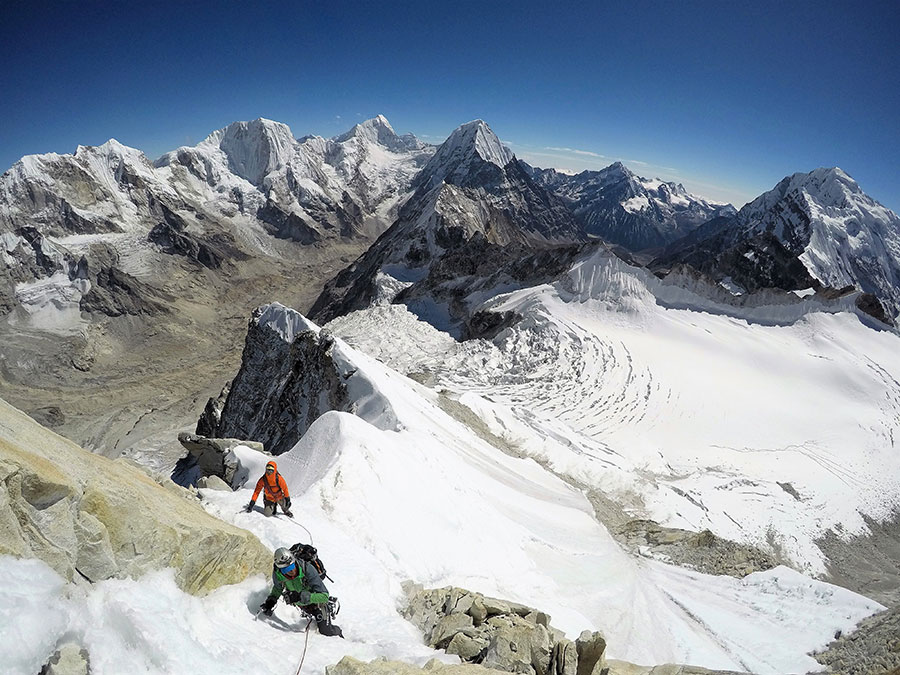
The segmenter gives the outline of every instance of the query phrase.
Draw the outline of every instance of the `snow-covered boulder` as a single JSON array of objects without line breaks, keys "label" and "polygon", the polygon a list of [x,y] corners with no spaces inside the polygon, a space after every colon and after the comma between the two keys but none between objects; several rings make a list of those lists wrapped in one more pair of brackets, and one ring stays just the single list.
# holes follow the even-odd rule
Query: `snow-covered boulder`
[{"label": "snow-covered boulder", "polygon": [[186,491],[170,482],[167,490],[138,467],[124,460],[113,461],[85,450],[34,422],[31,418],[0,399],[0,519],[0,553],[25,558],[40,558],[67,580],[95,582],[112,577],[138,577],[151,570],[169,567],[176,568],[176,581],[183,590],[198,594],[245,579],[249,574],[268,571],[271,559],[268,550],[250,533],[212,517]]}]

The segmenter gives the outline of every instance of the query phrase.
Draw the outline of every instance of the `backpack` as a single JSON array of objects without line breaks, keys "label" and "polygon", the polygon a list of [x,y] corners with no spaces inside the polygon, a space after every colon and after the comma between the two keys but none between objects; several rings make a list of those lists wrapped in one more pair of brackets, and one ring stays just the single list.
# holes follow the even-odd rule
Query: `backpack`
[{"label": "backpack", "polygon": [[333,582],[333,579],[327,576],[327,572],[324,565],[317,555],[317,550],[314,546],[300,543],[298,543],[290,547],[290,551],[298,558],[310,563],[316,570],[322,579],[327,579]]}]

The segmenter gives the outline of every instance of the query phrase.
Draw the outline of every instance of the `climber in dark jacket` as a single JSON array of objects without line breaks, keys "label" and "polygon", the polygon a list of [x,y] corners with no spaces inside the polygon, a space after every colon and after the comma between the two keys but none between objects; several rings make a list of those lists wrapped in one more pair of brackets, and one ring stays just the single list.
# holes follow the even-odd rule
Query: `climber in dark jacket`
[{"label": "climber in dark jacket", "polygon": [[327,589],[318,573],[312,564],[297,558],[286,548],[278,548],[274,553],[273,587],[268,597],[260,606],[261,611],[270,617],[280,595],[288,604],[296,606],[306,614],[315,619],[320,635],[343,637],[341,628],[331,623],[331,606],[336,599],[330,597]]}]

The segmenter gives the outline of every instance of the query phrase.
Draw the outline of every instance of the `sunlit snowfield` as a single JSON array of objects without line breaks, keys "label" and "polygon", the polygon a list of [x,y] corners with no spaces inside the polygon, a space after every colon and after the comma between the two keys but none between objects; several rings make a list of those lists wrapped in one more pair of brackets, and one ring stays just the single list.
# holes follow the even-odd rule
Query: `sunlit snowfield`
[{"label": "sunlit snowfield", "polygon": [[[859,510],[878,517],[897,504],[899,465],[892,441],[900,398],[897,335],[866,328],[854,314],[810,313],[784,324],[784,308],[755,310],[756,322],[720,314],[662,307],[645,279],[603,256],[585,261],[558,285],[520,290],[491,301],[497,308],[517,310],[525,320],[494,342],[459,343],[418,320],[403,307],[380,307],[355,313],[328,326],[359,349],[336,342],[334,357],[356,369],[351,393],[359,402],[356,414],[327,412],[278,463],[291,488],[298,522],[241,512],[251,493],[202,491],[208,511],[255,532],[271,549],[314,537],[344,608],[338,618],[347,640],[311,635],[303,672],[319,673],[346,653],[367,660],[381,655],[421,663],[436,655],[398,612],[407,578],[431,587],[451,584],[537,606],[573,639],[584,629],[604,631],[609,656],[643,664],[673,662],[762,673],[806,672],[819,666],[807,653],[880,608],[877,603],[782,567],[739,579],[714,577],[625,554],[596,519],[586,497],[554,471],[603,490],[624,503],[634,517],[651,516],[665,525],[704,528],[741,542],[774,542],[800,566],[818,573],[823,563],[812,540],[831,526],[860,532]],[[169,572],[99,583],[89,593],[64,585],[40,562],[4,559],[0,611],[13,636],[0,647],[0,659],[16,672],[35,673],[56,641],[66,632],[86,646],[96,673],[131,671],[211,673],[293,673],[304,648],[300,613],[279,603],[274,623],[253,620],[269,584],[260,576],[197,600],[178,591]],[[444,411],[440,397],[460,398],[506,445],[504,453]],[[261,472],[266,458],[249,450],[239,451],[254,475]],[[282,330],[294,320],[274,307],[269,324]],[[435,385],[421,386],[403,374],[431,372]],[[778,484],[790,483],[799,500]]]}]

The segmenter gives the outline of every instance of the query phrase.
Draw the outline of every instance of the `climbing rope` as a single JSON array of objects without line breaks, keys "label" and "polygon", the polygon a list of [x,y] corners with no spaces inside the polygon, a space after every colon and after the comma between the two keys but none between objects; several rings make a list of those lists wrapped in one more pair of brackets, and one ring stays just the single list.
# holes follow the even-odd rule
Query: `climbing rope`
[{"label": "climbing rope", "polygon": [[309,618],[305,631],[306,634],[303,651],[299,664],[296,670],[294,675],[299,675],[303,665],[307,651],[308,642],[309,634],[309,629],[313,619]]}]

